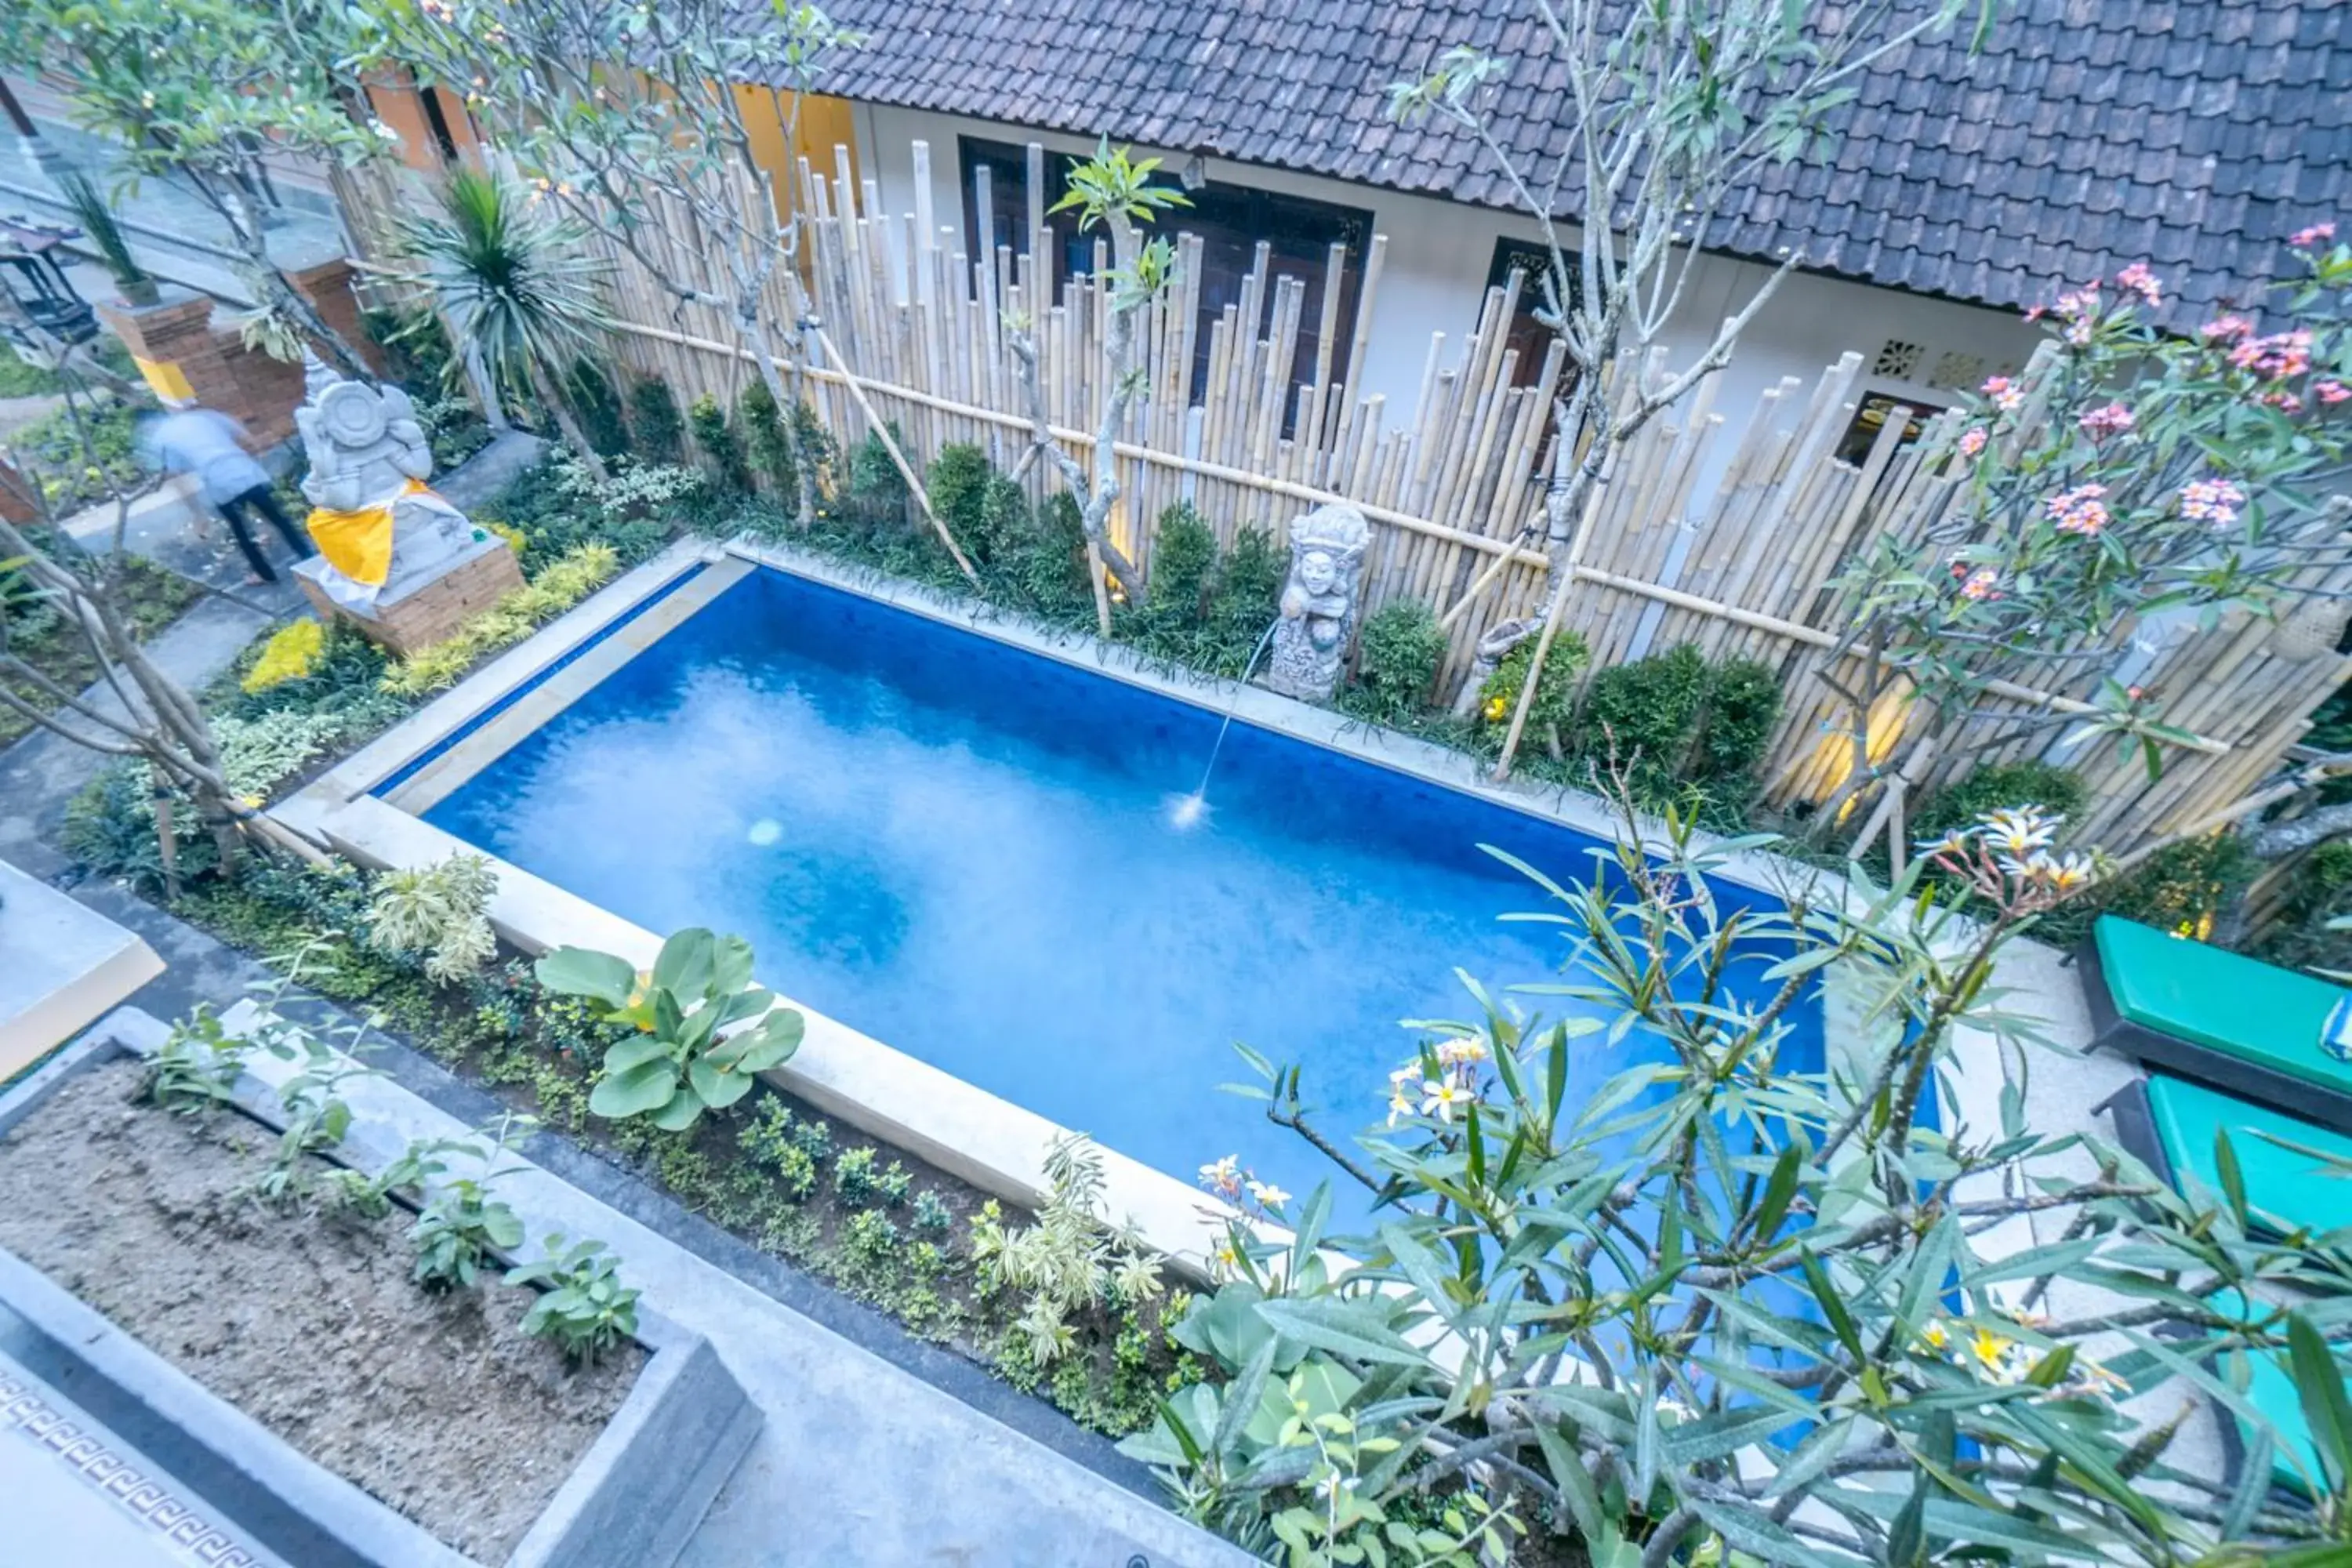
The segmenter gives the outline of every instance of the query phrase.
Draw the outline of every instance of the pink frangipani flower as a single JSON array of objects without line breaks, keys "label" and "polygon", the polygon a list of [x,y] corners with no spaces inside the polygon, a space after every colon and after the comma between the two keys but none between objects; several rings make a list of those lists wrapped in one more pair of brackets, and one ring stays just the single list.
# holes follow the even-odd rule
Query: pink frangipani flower
[{"label": "pink frangipani flower", "polygon": [[2228,479],[2213,478],[2190,481],[2180,491],[2181,513],[2189,520],[2224,527],[2234,522],[2238,516],[2237,508],[2246,500],[2242,489]]},{"label": "pink frangipani flower", "polygon": [[2289,245],[2298,248],[2311,248],[2334,238],[2336,232],[2336,225],[2332,221],[2324,221],[2307,226],[2289,236]]},{"label": "pink frangipani flower", "polygon": [[2109,522],[2110,515],[2103,499],[2106,492],[2105,486],[2095,483],[2083,485],[2051,497],[2045,503],[2046,513],[2054,520],[2058,531],[2090,537],[2097,535]]},{"label": "pink frangipani flower", "polygon": [[2136,420],[2132,411],[2119,402],[2111,402],[2104,406],[2084,412],[2078,420],[2081,428],[2095,437],[2103,437],[2128,432],[2134,427]]}]

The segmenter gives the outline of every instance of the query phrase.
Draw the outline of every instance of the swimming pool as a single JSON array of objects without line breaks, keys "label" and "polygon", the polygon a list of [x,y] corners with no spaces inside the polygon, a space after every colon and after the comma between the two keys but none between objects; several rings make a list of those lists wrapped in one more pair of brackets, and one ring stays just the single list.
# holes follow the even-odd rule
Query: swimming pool
[{"label": "swimming pool", "polygon": [[[1557,928],[1498,923],[1498,916],[1540,907],[1538,891],[1477,847],[1492,844],[1562,879],[1590,874],[1596,841],[1557,824],[1243,721],[1233,726],[1208,791],[1209,813],[1188,829],[1170,806],[1198,783],[1221,712],[780,570],[751,572],[423,812],[427,823],[656,932],[703,924],[751,939],[762,980],[803,1005],[1181,1179],[1224,1153],[1296,1194],[1330,1174],[1319,1157],[1218,1085],[1246,1077],[1233,1043],[1305,1066],[1305,1091],[1335,1135],[1382,1119],[1390,1071],[1415,1047],[1401,1019],[1470,1016],[1456,966],[1493,987],[1552,979],[1567,950]],[[1639,1036],[1613,1049],[1590,1037],[1571,1066],[1570,1101],[1629,1063]],[[1794,1068],[1821,1065],[1820,1008],[1807,1003],[1782,1060]]]}]

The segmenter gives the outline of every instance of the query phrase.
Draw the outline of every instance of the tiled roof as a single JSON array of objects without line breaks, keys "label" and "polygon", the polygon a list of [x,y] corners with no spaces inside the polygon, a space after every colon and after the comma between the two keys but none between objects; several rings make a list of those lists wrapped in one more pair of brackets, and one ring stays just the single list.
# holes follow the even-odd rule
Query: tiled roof
[{"label": "tiled roof", "polygon": [[[1798,246],[1811,267],[1882,285],[2011,308],[2040,302],[2058,285],[2147,258],[2175,287],[2182,317],[2286,270],[2283,237],[2317,217],[2352,217],[2352,5],[2329,0],[2002,0],[1983,50],[1969,53],[1967,16],[1955,34],[1911,46],[1864,78],[1829,160],[1768,171],[1737,216],[1717,225],[1709,247],[1764,258]],[[835,19],[868,36],[865,48],[842,57],[824,88],[845,97],[1225,157],[1496,207],[1516,205],[1496,166],[1465,133],[1442,123],[1400,128],[1385,113],[1386,85],[1418,74],[1447,45],[1467,42],[1516,63],[1493,104],[1499,140],[1530,157],[1561,142],[1548,109],[1564,99],[1528,0],[1442,0],[1402,6],[1366,0],[1193,0],[1169,5],[1111,6],[1101,0],[837,0]]]}]

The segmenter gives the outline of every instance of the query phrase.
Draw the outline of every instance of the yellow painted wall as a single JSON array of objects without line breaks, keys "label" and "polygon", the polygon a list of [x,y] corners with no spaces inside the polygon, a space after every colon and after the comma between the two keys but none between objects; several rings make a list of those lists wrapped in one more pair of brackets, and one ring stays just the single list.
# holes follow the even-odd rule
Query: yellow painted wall
[{"label": "yellow painted wall", "polygon": [[793,95],[768,88],[739,84],[733,89],[751,142],[754,159],[769,174],[780,216],[788,215],[793,157],[806,156],[814,172],[831,182],[834,175],[834,150],[836,145],[849,146],[855,173],[856,151],[850,106],[846,100],[821,95],[807,95],[802,106],[795,145],[788,152],[786,144]]}]

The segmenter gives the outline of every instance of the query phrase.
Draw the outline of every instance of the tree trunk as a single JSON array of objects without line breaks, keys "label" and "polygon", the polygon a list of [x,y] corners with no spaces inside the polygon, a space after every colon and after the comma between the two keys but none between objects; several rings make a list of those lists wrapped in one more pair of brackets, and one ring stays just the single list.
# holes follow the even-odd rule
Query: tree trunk
[{"label": "tree trunk", "polygon": [[2319,807],[2299,817],[2262,827],[2248,837],[2247,847],[2256,858],[2267,860],[2282,858],[2352,832],[2352,801]]},{"label": "tree trunk", "polygon": [[533,393],[560,430],[565,441],[599,483],[608,482],[611,477],[609,468],[589,442],[572,411],[542,366],[533,359],[528,368]]},{"label": "tree trunk", "polygon": [[489,370],[482,356],[478,343],[469,340],[464,343],[460,360],[466,378],[487,424],[494,435],[506,433],[511,426]]}]

